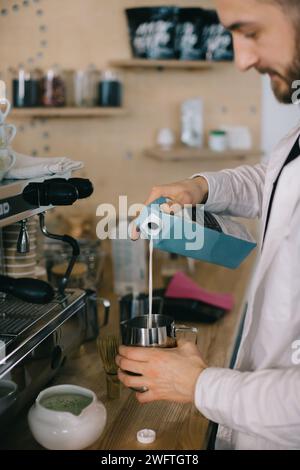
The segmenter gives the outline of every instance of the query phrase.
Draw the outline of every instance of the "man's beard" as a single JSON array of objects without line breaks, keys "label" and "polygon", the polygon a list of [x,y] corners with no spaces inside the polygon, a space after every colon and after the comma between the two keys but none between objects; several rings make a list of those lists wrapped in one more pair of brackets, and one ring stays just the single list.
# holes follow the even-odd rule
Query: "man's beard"
[{"label": "man's beard", "polygon": [[289,68],[284,75],[279,74],[275,71],[270,69],[258,70],[262,73],[266,73],[270,75],[272,89],[278,101],[285,104],[292,104],[292,96],[295,92],[295,90],[292,86],[295,81],[300,80],[300,46],[297,44],[295,56],[293,62]]},{"label": "man's beard", "polygon": [[293,65],[289,69],[285,77],[276,82],[272,80],[271,81],[272,88],[275,95],[279,102],[286,104],[292,104],[292,96],[295,92],[295,90],[292,86],[295,81],[300,79],[300,57],[298,56],[296,60],[294,60]]}]

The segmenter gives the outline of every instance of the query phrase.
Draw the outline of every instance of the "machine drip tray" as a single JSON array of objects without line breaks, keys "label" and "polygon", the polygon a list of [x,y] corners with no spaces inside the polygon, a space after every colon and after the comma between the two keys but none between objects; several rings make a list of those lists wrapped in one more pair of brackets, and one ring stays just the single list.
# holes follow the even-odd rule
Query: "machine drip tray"
[{"label": "machine drip tray", "polygon": [[57,305],[67,301],[70,296],[67,294],[63,299],[57,294],[54,300],[50,303],[42,306],[30,303],[21,302],[13,297],[8,296],[4,301],[0,303],[0,335],[4,335],[16,336],[24,333],[27,329],[31,327],[38,321],[55,309]]},{"label": "machine drip tray", "polygon": [[38,305],[22,301],[10,296],[0,303],[0,386],[5,388],[8,383],[14,390],[12,402],[0,395],[0,433],[5,431],[7,425],[12,422],[23,407],[34,399],[39,392],[58,372],[65,361],[82,343],[86,339],[87,323],[87,293],[80,289],[68,289],[63,297],[58,293],[53,301],[45,305]]},{"label": "machine drip tray", "polygon": [[[43,305],[39,305],[25,302],[8,295],[4,301],[0,301],[0,340],[5,346],[4,358],[2,353],[0,360],[0,379],[4,373],[8,365],[10,366],[24,355],[42,341],[76,312],[79,310],[85,310],[85,304],[86,292],[79,289],[67,289],[63,297],[57,292],[54,298],[50,303]],[[77,332],[80,338],[82,332]]]}]

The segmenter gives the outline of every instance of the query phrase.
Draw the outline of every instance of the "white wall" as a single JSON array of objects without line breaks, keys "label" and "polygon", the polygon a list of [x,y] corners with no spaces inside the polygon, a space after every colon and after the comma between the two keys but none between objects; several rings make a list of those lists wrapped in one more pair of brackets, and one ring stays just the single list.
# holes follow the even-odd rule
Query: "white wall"
[{"label": "white wall", "polygon": [[[299,106],[293,105],[285,105],[279,104],[275,98],[271,88],[270,81],[267,76],[263,76],[262,81],[263,92],[262,97],[262,148],[267,155],[270,152],[287,132],[299,122],[300,118],[300,110]],[[300,122],[299,127],[300,129]]]}]

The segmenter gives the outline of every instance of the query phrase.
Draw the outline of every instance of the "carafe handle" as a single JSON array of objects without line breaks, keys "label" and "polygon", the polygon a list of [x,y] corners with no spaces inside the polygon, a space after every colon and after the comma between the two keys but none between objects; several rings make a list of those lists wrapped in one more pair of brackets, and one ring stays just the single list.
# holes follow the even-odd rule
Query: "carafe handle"
[{"label": "carafe handle", "polygon": [[194,327],[190,327],[185,325],[175,325],[175,331],[177,335],[178,331],[180,333],[190,333],[195,335],[194,344],[198,345],[197,344],[198,336],[198,328]]}]

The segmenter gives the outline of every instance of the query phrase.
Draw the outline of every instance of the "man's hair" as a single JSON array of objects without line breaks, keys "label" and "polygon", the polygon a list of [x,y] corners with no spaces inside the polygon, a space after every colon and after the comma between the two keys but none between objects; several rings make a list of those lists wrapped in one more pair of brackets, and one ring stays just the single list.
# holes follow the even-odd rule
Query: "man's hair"
[{"label": "man's hair", "polygon": [[282,7],[283,9],[287,9],[291,8],[298,9],[299,13],[300,11],[300,7],[299,0],[260,0],[261,2],[266,3],[276,3]]},{"label": "man's hair", "polygon": [[300,5],[300,4],[299,0],[258,0],[263,3],[276,4],[289,16],[291,21],[294,25],[295,26],[297,31],[299,31]]}]

